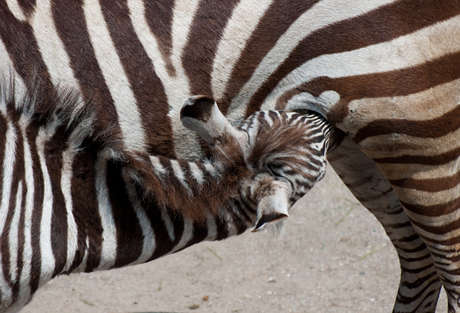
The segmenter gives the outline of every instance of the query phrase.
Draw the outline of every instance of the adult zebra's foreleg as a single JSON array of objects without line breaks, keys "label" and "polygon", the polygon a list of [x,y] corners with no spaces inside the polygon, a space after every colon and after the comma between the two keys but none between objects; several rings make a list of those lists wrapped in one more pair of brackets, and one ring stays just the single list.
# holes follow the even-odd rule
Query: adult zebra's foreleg
[{"label": "adult zebra's foreleg", "polygon": [[437,301],[441,285],[430,253],[426,246],[415,231],[400,203],[395,192],[374,161],[361,151],[352,140],[346,137],[338,148],[328,153],[328,160],[334,169],[357,199],[372,213],[376,216],[390,238],[398,254],[401,268],[401,279],[397,297],[395,301],[394,312],[435,312]]}]

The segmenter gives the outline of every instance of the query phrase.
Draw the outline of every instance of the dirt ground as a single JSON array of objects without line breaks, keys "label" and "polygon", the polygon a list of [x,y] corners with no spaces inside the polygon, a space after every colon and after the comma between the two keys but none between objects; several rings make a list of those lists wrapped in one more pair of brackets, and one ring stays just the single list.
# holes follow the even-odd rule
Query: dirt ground
[{"label": "dirt ground", "polygon": [[[38,291],[34,299],[22,312],[26,313],[57,312],[75,313],[116,312],[140,312],[144,313],[177,312],[255,313],[296,312],[391,312],[398,286],[400,271],[396,253],[380,225],[372,215],[355,200],[330,168],[325,179],[291,209],[290,218],[285,222],[285,234],[276,239],[270,232],[248,233],[220,242],[203,242],[177,254],[168,256],[144,265],[103,272],[65,276],[57,278]],[[437,313],[448,311],[444,294],[439,302]]]}]

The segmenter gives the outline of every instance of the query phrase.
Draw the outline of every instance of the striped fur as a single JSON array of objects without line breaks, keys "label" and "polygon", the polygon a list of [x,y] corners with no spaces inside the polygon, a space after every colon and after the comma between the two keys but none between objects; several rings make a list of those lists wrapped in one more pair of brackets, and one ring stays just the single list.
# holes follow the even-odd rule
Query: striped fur
[{"label": "striped fur", "polygon": [[[269,112],[272,116],[257,133],[257,138],[245,135],[251,142],[241,142],[225,130],[212,139],[213,159],[203,162],[189,162],[125,148],[114,126],[103,129],[93,113],[93,102],[83,106],[76,92],[66,92],[57,88],[44,92],[39,89],[28,92],[22,97],[17,97],[15,88],[0,85],[0,126],[3,130],[0,140],[1,170],[0,233],[2,237],[0,248],[0,263],[2,267],[0,278],[0,312],[15,312],[30,300],[35,291],[58,274],[107,269],[145,262],[178,251],[203,240],[220,240],[240,233],[252,226],[257,230],[286,216],[293,201],[293,194],[306,193],[286,183],[283,176],[273,176],[268,171],[274,163],[270,158],[289,150],[294,143],[282,134],[274,136],[276,144],[270,153],[259,153],[257,147],[265,132],[273,133],[280,129],[290,129],[295,138],[317,138],[322,135],[325,148],[329,139],[329,128],[318,130],[316,117],[310,124],[310,117],[294,113]],[[321,159],[325,165],[325,150],[307,149],[306,153]],[[286,165],[308,168],[309,164],[291,160]],[[220,122],[209,117],[205,123]],[[264,120],[259,113],[258,120],[263,124]],[[188,106],[188,112],[197,108]]]},{"label": "striped fur", "polygon": [[[458,129],[460,77],[460,3],[456,0],[437,1],[433,0],[243,0],[217,1],[183,0],[167,1],[109,0],[62,1],[54,0],[2,0],[0,5],[0,70],[7,76],[10,72],[19,76],[18,87],[29,85],[37,72],[41,76],[40,85],[48,90],[57,85],[74,87],[85,102],[94,99],[96,117],[102,128],[113,124],[126,148],[171,158],[200,159],[207,144],[181,124],[179,112],[185,99],[192,95],[205,94],[215,99],[224,115],[235,125],[260,110],[308,109],[322,114],[333,125],[348,135],[340,146],[331,153],[331,164],[358,199],[376,215],[395,245],[401,262],[401,283],[395,303],[395,312],[434,312],[441,283],[447,290],[450,312],[459,312],[460,283],[458,257]],[[85,215],[93,217],[96,235],[87,242],[90,247],[98,247],[104,242],[125,242],[127,237],[106,234],[96,206]],[[125,219],[132,238],[143,236],[136,216],[114,206],[114,216]],[[102,186],[100,176],[80,187]],[[78,233],[79,246],[86,245],[86,233]],[[97,190],[106,193],[116,186],[115,182]],[[120,170],[111,165],[106,168],[107,176]],[[88,157],[74,161],[84,164],[94,162]],[[94,256],[88,256],[86,262],[94,269]]]},{"label": "striped fur", "polygon": [[248,133],[248,145],[250,149],[248,157],[248,162],[251,168],[265,168],[270,174],[279,179],[288,182],[292,190],[291,200],[296,201],[306,194],[316,183],[324,177],[326,166],[326,153],[330,145],[333,145],[335,140],[340,140],[340,134],[334,131],[330,124],[321,117],[316,114],[309,112],[302,114],[294,112],[272,111],[258,111],[247,119],[239,126],[240,130]]}]

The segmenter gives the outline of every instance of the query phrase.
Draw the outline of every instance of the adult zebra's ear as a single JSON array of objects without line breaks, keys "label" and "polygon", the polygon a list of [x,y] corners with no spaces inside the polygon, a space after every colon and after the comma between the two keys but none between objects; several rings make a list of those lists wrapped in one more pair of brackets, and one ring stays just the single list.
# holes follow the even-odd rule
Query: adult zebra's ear
[{"label": "adult zebra's ear", "polygon": [[289,216],[288,211],[291,206],[290,199],[290,193],[289,186],[284,182],[273,180],[267,184],[263,182],[260,185],[258,192],[260,196],[257,208],[257,219],[252,232],[256,232]]}]

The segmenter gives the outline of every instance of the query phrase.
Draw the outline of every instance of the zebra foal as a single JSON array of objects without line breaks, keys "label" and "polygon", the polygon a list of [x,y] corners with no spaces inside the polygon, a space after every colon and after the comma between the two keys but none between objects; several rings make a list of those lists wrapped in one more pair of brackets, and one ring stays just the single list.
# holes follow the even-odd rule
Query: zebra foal
[{"label": "zebra foal", "polygon": [[[167,254],[176,252],[202,240],[220,240],[242,233],[249,227],[259,230],[269,224],[288,216],[289,207],[324,175],[324,158],[332,132],[329,124],[317,117],[291,112],[259,112],[240,129],[232,127],[221,113],[213,100],[205,97],[193,97],[186,102],[181,117],[185,124],[206,139],[212,147],[212,160],[203,163],[171,159],[125,148],[116,131],[100,127],[90,104],[82,106],[77,94],[56,89],[44,92],[32,91],[21,97],[17,96],[13,87],[0,86],[0,169],[0,233],[1,237],[0,252],[1,271],[0,280],[0,312],[16,312],[29,302],[36,290],[57,275],[108,269],[146,262]],[[273,137],[273,131],[280,131],[275,144],[261,149],[266,131]],[[295,181],[286,180],[283,170],[287,168],[299,171]],[[299,148],[314,160],[310,165],[307,158],[298,159],[291,153]],[[104,228],[100,234],[93,229],[96,215]],[[132,233],[133,218],[140,223],[141,233]],[[304,143],[310,141],[311,145],[299,146],[299,141]],[[292,138],[284,136],[285,131],[292,134]]]}]

